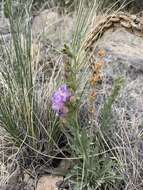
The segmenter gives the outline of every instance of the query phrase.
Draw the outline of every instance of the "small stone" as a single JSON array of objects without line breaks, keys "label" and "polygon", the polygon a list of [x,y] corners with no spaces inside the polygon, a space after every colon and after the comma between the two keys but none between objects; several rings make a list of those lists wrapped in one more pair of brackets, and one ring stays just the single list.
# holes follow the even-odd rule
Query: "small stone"
[{"label": "small stone", "polygon": [[58,190],[58,189],[57,185],[60,180],[60,182],[63,181],[63,177],[59,176],[44,176],[40,178],[38,182],[38,184],[36,190]]}]

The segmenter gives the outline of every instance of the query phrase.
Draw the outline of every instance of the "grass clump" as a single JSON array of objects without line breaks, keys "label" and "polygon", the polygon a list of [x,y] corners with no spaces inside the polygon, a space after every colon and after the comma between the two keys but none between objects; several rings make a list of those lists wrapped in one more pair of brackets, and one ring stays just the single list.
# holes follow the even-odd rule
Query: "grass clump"
[{"label": "grass clump", "polygon": [[[25,7],[23,8],[19,17],[15,17],[13,10],[11,1],[7,0],[5,5],[7,11],[10,24],[11,38],[12,38],[10,44],[5,45],[1,45],[2,59],[0,72],[1,78],[1,84],[0,109],[0,121],[1,125],[11,136],[16,145],[20,148],[25,146],[26,151],[27,159],[32,160],[34,156],[37,163],[39,158],[44,157],[45,161],[49,159],[48,155],[44,154],[43,151],[48,151],[49,155],[53,156],[62,150],[57,151],[57,146],[59,139],[61,136],[59,132],[60,128],[58,124],[58,118],[56,118],[53,112],[50,108],[50,94],[52,90],[52,86],[49,86],[49,81],[47,84],[41,83],[37,80],[38,72],[34,67],[32,57],[32,43],[31,22],[30,15],[31,3],[25,4]],[[53,80],[51,77],[50,82]]]},{"label": "grass clump", "polygon": [[[10,1],[6,1],[6,9],[9,16],[10,25],[11,33],[13,39],[11,47],[7,47],[5,48],[1,47],[3,54],[5,58],[2,64],[1,72],[3,84],[4,84],[3,89],[1,96],[1,118],[2,124],[8,132],[12,133],[12,136],[20,142],[16,143],[20,143],[21,136],[25,129],[29,135],[32,133],[32,127],[31,123],[33,115],[32,114],[32,106],[33,98],[32,100],[33,88],[32,74],[31,61],[31,37],[30,26],[28,22],[25,26],[21,26],[21,30],[23,30],[23,34],[21,33],[19,24],[23,21],[20,15],[19,19],[18,16],[16,23],[14,18],[13,20],[13,13],[12,6]],[[19,121],[17,122],[14,118],[18,116],[19,113]],[[29,125],[29,128],[25,127],[25,123]],[[25,122],[22,122],[24,118],[25,118]],[[23,116],[20,114],[24,113]],[[14,49],[9,49],[12,47]],[[23,132],[20,130],[23,129]]]}]

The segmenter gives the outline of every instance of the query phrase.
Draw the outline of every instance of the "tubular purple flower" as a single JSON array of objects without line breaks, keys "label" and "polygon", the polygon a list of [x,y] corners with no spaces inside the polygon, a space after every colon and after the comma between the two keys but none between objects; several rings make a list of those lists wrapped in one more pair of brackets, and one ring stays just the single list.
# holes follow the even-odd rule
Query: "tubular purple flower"
[{"label": "tubular purple flower", "polygon": [[63,102],[65,102],[69,101],[70,97],[71,97],[71,93],[68,88],[66,84],[62,85],[59,89],[59,92],[63,100]]},{"label": "tubular purple flower", "polygon": [[63,102],[63,98],[61,96],[58,91],[54,93],[52,97],[52,101],[53,103],[57,103],[57,104],[61,102]]},{"label": "tubular purple flower", "polygon": [[52,108],[56,113],[58,115],[62,117],[63,117],[68,113],[68,109],[65,105],[69,100],[70,102],[70,98],[72,95],[69,89],[66,84],[62,84],[64,85],[61,85],[57,91],[53,93],[52,100]]},{"label": "tubular purple flower", "polygon": [[52,105],[52,109],[57,112],[58,112],[64,107],[64,103],[60,102],[56,104],[57,103],[54,103]]}]

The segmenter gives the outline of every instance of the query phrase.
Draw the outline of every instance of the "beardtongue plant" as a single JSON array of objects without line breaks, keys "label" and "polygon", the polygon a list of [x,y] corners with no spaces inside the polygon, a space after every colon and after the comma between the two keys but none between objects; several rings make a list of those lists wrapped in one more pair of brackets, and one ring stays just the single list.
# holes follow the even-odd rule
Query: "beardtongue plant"
[{"label": "beardtongue plant", "polygon": [[[96,133],[91,135],[90,131],[95,131],[95,125],[91,120],[90,124],[86,127],[81,127],[80,124],[79,112],[82,104],[83,95],[87,95],[85,90],[90,77],[90,73],[87,73],[89,64],[88,59],[85,52],[82,48],[82,44],[80,41],[84,40],[80,36],[84,36],[81,31],[82,27],[86,25],[86,19],[85,15],[82,15],[82,7],[79,13],[79,18],[81,18],[82,22],[77,24],[77,30],[72,43],[71,47],[65,46],[63,52],[65,57],[66,57],[64,65],[65,70],[64,81],[54,92],[52,95],[51,100],[52,109],[60,119],[60,123],[62,127],[63,132],[66,136],[71,157],[77,160],[74,166],[71,170],[66,177],[66,179],[70,179],[76,187],[74,188],[75,190],[104,189],[109,189],[114,186],[115,182],[119,177],[115,168],[117,168],[117,164],[114,159],[111,158],[110,151],[107,147],[107,145],[105,149],[104,146],[105,142],[99,131]],[[103,116],[105,111],[108,112],[107,107],[110,108],[109,103],[113,104],[113,102],[116,96],[110,100],[107,105],[103,111]],[[109,119],[110,115],[106,114],[103,119]],[[102,123],[104,124],[107,122]],[[94,8],[93,11],[94,14]],[[85,17],[85,19],[82,18]]]},{"label": "beardtongue plant", "polygon": [[[70,63],[75,60],[75,57],[68,53],[71,62],[67,62],[66,69],[68,68],[68,74],[65,78],[65,83],[61,85],[57,88],[52,95],[51,101],[53,110],[60,119],[61,123],[62,129],[68,140],[68,144],[70,148],[70,152],[71,156],[76,158],[78,161],[75,165],[71,170],[66,179],[70,179],[76,185],[77,189],[87,189],[87,186],[97,190],[101,186],[107,185],[112,186],[115,182],[118,177],[114,169],[112,169],[116,167],[116,162],[110,158],[109,154],[103,154],[104,150],[102,143],[99,143],[103,140],[98,140],[99,134],[95,134],[95,136],[90,136],[88,129],[89,125],[87,128],[82,128],[80,125],[79,119],[83,119],[78,117],[80,106],[82,103],[82,98],[83,91],[79,92],[77,86],[78,83],[76,74]],[[75,178],[79,180],[76,184],[75,179]],[[69,53],[69,48],[68,51]]]}]

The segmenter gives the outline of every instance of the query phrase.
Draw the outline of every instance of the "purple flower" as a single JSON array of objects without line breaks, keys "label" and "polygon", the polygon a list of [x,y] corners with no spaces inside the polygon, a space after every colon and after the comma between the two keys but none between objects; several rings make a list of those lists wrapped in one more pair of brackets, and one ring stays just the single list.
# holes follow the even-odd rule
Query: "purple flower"
[{"label": "purple flower", "polygon": [[52,96],[52,108],[56,113],[58,115],[62,117],[66,115],[68,113],[68,109],[65,105],[70,99],[71,95],[72,95],[69,89],[66,84],[64,84],[60,86],[57,91],[54,92]]}]

